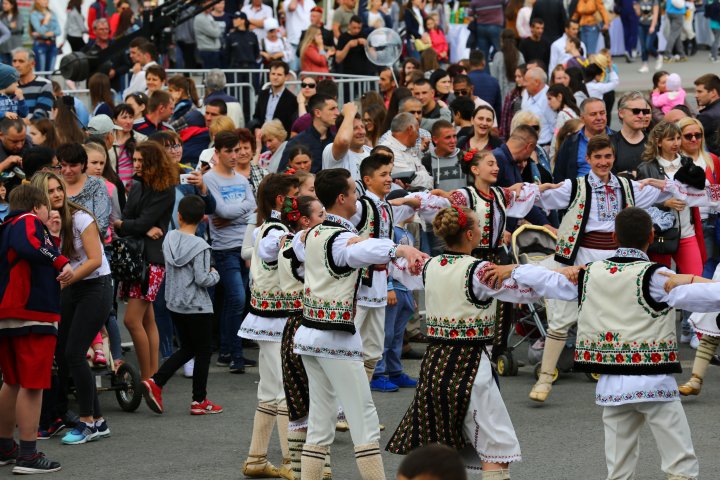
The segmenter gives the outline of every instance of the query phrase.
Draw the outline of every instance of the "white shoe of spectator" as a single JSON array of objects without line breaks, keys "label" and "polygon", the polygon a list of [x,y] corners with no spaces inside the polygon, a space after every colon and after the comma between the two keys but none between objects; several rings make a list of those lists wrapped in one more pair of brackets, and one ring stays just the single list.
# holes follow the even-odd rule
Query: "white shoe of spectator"
[{"label": "white shoe of spectator", "polygon": [[660,55],[658,55],[658,56],[655,63],[655,71],[659,71],[663,66],[663,57]]},{"label": "white shoe of spectator", "polygon": [[695,332],[689,342],[691,348],[693,349],[697,349],[699,345],[700,341],[700,340],[697,334]]},{"label": "white shoe of spectator", "polygon": [[193,378],[194,364],[195,363],[194,358],[190,360],[183,366],[183,371],[184,377],[189,378]]},{"label": "white shoe of spectator", "polygon": [[638,71],[641,73],[647,73],[649,70],[647,63],[648,62],[644,62],[641,67],[640,67]]}]

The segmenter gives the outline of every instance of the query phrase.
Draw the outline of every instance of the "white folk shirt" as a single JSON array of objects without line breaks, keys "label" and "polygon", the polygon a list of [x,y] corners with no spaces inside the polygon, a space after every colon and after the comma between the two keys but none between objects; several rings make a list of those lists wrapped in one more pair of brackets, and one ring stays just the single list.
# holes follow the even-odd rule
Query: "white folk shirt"
[{"label": "white folk shirt", "polygon": [[411,171],[416,173],[416,176],[410,184],[414,187],[419,187],[428,189],[432,189],[434,185],[433,179],[422,164],[420,156],[413,154],[413,147],[407,147],[396,139],[392,134],[386,138],[381,140],[379,144],[389,147],[394,153],[394,163],[392,173],[398,173]]},{"label": "white folk shirt", "polygon": [[[680,400],[676,379],[667,373],[659,375],[601,375],[596,388],[596,404],[602,406],[617,406],[630,403],[668,401]],[[663,289],[667,279],[661,272],[674,273],[663,266],[652,275],[649,290],[650,296],[658,302],[664,302],[675,308],[692,311],[709,311],[720,308],[720,283],[708,284],[696,284],[674,288],[669,294]],[[520,286],[532,287],[540,296],[569,301],[577,300],[578,288],[560,273],[533,265],[523,265],[516,268],[511,276]],[[624,251],[632,251],[635,255],[644,254],[638,250],[620,248],[610,256],[616,256]]]},{"label": "white folk shirt", "polygon": [[530,111],[536,115],[540,120],[540,129],[539,133],[538,144],[542,146],[551,143],[557,114],[551,109],[548,103],[547,94],[549,88],[546,84],[543,89],[534,96],[530,96],[526,89],[522,91],[522,98],[521,109],[525,111]]},{"label": "white folk shirt", "polygon": [[[352,333],[334,330],[322,330],[300,326],[297,331],[294,338],[294,354],[305,355],[344,360],[363,361],[363,353],[362,342],[359,331]],[[377,264],[385,264],[389,262],[397,246],[390,239],[370,239],[347,246],[348,241],[358,236],[354,226],[347,220],[328,213],[328,219],[343,224],[349,231],[338,234],[331,247],[333,259],[336,265],[340,267],[349,267],[357,269]],[[299,260],[305,259],[303,242],[293,242],[293,248]]]}]

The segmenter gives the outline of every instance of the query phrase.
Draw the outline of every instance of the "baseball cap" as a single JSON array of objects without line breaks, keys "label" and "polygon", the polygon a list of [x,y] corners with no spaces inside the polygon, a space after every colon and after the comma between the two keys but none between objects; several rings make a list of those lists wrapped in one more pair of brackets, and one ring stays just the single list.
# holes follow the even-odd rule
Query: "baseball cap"
[{"label": "baseball cap", "polygon": [[99,114],[90,119],[87,129],[90,134],[105,135],[109,133],[114,130],[122,130],[122,127],[115,125],[112,120],[108,115],[103,114]]},{"label": "baseball cap", "polygon": [[266,18],[264,22],[264,24],[263,29],[266,31],[270,31],[275,30],[279,28],[279,24],[277,20],[274,18]]},{"label": "baseball cap", "polygon": [[323,9],[321,7],[317,6],[311,9],[311,13],[318,13],[323,14]]},{"label": "baseball cap", "polygon": [[245,20],[247,20],[247,16],[244,12],[238,11],[237,11],[233,14],[233,18],[235,19],[239,18]]}]

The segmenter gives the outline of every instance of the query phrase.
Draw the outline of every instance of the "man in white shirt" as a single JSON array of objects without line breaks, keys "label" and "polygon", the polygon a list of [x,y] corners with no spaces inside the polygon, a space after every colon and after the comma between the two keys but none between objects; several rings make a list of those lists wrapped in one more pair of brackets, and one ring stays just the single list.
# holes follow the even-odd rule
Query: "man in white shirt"
[{"label": "man in white shirt", "polygon": [[123,93],[123,99],[132,93],[139,92],[145,92],[147,88],[145,77],[145,73],[148,67],[157,64],[155,60],[157,53],[155,45],[144,38],[136,38],[131,41],[130,45],[129,54],[130,58],[133,63],[133,74],[130,83]]},{"label": "man in white shirt", "polygon": [[250,30],[254,32],[260,41],[266,37],[266,31],[264,28],[264,23],[265,19],[272,18],[274,17],[272,9],[261,1],[263,0],[253,0],[247,4],[240,10],[247,15]]},{"label": "man in white shirt", "polygon": [[547,74],[541,69],[536,67],[528,69],[525,75],[525,89],[522,94],[521,110],[531,111],[537,115],[540,120],[540,127],[538,145],[542,147],[548,146],[552,140],[556,117],[556,113],[551,109],[548,103],[547,94],[548,87],[547,82]]},{"label": "man in white shirt", "polygon": [[293,48],[293,51],[296,51],[299,45],[302,32],[310,26],[310,18],[311,10],[317,5],[313,0],[291,0],[284,3],[285,17],[285,25],[287,40]]},{"label": "man in white shirt", "polygon": [[366,138],[366,132],[364,124],[358,112],[357,104],[353,102],[344,104],[341,114],[338,118],[339,125],[333,142],[324,148],[322,156],[322,169],[343,168],[350,171],[352,178],[357,182],[362,180],[359,169],[361,161],[370,154],[371,148],[365,144]]},{"label": "man in white shirt", "polygon": [[[552,72],[555,67],[559,64],[565,64],[572,56],[565,51],[565,49],[568,37],[578,38],[579,30],[579,24],[577,20],[567,20],[565,27],[565,33],[551,44],[550,63],[548,66],[548,72]],[[587,56],[587,47],[581,42],[581,47]]]},{"label": "man in white shirt", "polygon": [[408,172],[413,172],[415,176],[409,183],[409,186],[429,189],[433,189],[433,179],[429,173],[422,164],[419,156],[411,154],[412,150],[417,144],[419,124],[413,114],[405,112],[399,114],[392,120],[391,125],[390,135],[378,144],[389,147],[393,151],[394,159],[393,174]]}]

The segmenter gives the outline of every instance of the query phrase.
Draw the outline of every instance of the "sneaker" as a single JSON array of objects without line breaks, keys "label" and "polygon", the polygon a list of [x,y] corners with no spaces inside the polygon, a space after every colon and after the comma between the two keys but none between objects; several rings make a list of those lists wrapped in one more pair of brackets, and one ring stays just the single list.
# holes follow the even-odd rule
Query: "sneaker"
[{"label": "sneaker", "polygon": [[662,69],[663,65],[663,58],[662,56],[658,56],[656,60],[654,68],[656,72],[661,69]]},{"label": "sneaker", "polygon": [[243,362],[245,367],[256,367],[257,365],[257,361],[251,359],[245,358],[243,358]]},{"label": "sneaker", "polygon": [[102,350],[96,350],[93,357],[92,361],[94,365],[94,366],[99,367],[104,367],[103,368],[107,366],[107,361]]},{"label": "sneaker", "polygon": [[243,362],[241,361],[234,361],[230,364],[229,369],[230,373],[235,374],[244,374],[245,372],[245,366]]},{"label": "sneaker", "polygon": [[681,333],[680,342],[682,344],[686,344],[690,343],[691,340],[694,335],[692,333],[688,334]]},{"label": "sneaker", "polygon": [[56,435],[61,431],[67,427],[64,422],[61,418],[57,418],[47,429],[39,429],[37,439],[40,440],[44,440],[49,439]]},{"label": "sneaker", "polygon": [[402,373],[396,376],[390,376],[390,381],[394,384],[401,388],[416,388],[418,381],[410,377],[406,373]]},{"label": "sneaker", "polygon": [[207,399],[202,402],[198,402],[194,401],[191,403],[190,414],[193,415],[218,414],[223,412],[223,408],[220,406],[213,403]]},{"label": "sneaker", "polygon": [[62,438],[62,444],[71,445],[83,444],[99,438],[99,435],[97,429],[94,424],[91,426],[82,422]]},{"label": "sneaker", "polygon": [[62,469],[59,462],[52,461],[46,458],[42,452],[38,452],[29,458],[18,459],[12,471],[13,474],[40,474],[56,472]]},{"label": "sneaker", "polygon": [[649,71],[649,67],[648,67],[647,63],[643,63],[641,67],[640,67],[638,71],[641,73],[646,73]]},{"label": "sneaker", "polygon": [[689,344],[691,348],[697,350],[698,347],[700,343],[700,340],[697,334],[693,334],[691,339],[690,340]]},{"label": "sneaker", "polygon": [[111,432],[108,426],[107,422],[104,418],[101,420],[99,420],[95,422],[95,426],[98,432],[98,438],[106,438],[111,436]]},{"label": "sneaker", "polygon": [[193,377],[194,367],[195,362],[193,358],[183,365],[183,374],[185,378],[191,378]]},{"label": "sneaker", "polygon": [[381,376],[374,379],[370,382],[370,389],[373,391],[383,392],[385,393],[398,391],[399,387],[391,382],[389,378],[384,376]]},{"label": "sneaker", "polygon": [[156,413],[161,414],[163,413],[162,395],[162,388],[157,385],[151,377],[150,379],[142,381],[144,388],[143,396],[144,396],[146,403],[150,409]]},{"label": "sneaker", "polygon": [[18,444],[14,442],[13,447],[9,452],[0,452],[0,466],[2,466],[16,463],[17,457],[18,457],[19,449]]},{"label": "sneaker", "polygon": [[219,354],[216,362],[216,366],[223,367],[229,367],[232,361],[232,359],[231,355],[229,355]]}]

